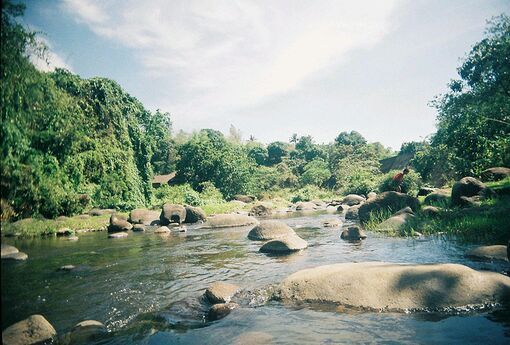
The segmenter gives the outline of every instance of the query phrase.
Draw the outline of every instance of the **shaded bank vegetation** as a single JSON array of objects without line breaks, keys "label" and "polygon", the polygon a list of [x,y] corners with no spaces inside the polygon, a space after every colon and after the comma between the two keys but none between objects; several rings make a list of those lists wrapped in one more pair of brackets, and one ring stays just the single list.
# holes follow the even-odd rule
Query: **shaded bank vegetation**
[{"label": "shaded bank vegetation", "polygon": [[[342,132],[329,144],[317,144],[311,136],[293,135],[288,142],[259,143],[254,137],[242,142],[241,133],[232,126],[229,136],[208,128],[194,133],[172,133],[170,115],[161,111],[151,112],[113,81],[105,78],[84,79],[60,68],[50,73],[38,71],[30,61],[30,55],[39,54],[44,57],[44,48],[37,45],[34,33],[27,31],[15,19],[23,13],[22,6],[3,1],[2,5],[1,96],[2,107],[1,162],[2,166],[1,189],[2,220],[39,216],[50,218],[79,213],[92,206],[125,210],[143,206],[155,206],[167,201],[195,205],[221,204],[239,194],[254,195],[260,199],[278,197],[295,202],[355,193],[360,194],[391,189],[391,178],[395,172],[381,173],[379,160],[397,154],[379,143],[369,143],[358,131]],[[438,132],[428,141],[402,144],[401,153],[412,152],[415,157],[411,163],[415,170],[405,178],[403,192],[415,194],[423,183],[442,185],[465,175],[476,175],[489,166],[510,166],[510,19],[506,16],[501,16],[491,21],[485,39],[475,45],[459,69],[460,79],[450,82],[450,91],[438,97],[432,104],[438,109]],[[176,172],[175,185],[154,189],[151,184],[153,175]]]}]

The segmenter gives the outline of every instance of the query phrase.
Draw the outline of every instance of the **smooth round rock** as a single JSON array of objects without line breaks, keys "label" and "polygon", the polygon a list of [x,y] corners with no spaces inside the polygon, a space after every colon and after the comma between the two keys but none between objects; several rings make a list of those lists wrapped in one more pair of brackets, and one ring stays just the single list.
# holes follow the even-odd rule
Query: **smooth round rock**
[{"label": "smooth round rock", "polygon": [[283,301],[330,303],[336,303],[353,307],[369,308],[384,311],[398,311],[460,307],[471,305],[481,305],[504,302],[510,295],[510,278],[499,273],[483,271],[477,271],[463,265],[455,264],[403,264],[379,262],[364,262],[362,263],[343,263],[316,267],[299,271],[291,275],[280,284],[279,295]]},{"label": "smooth round rock", "polygon": [[294,236],[289,236],[282,238],[270,241],[266,243],[260,248],[260,252],[267,253],[283,254],[301,250],[307,248],[308,245],[306,241],[296,235],[292,235]]},{"label": "smooth round rock", "polygon": [[228,303],[236,292],[240,290],[239,286],[233,284],[222,282],[215,282],[209,286],[206,290],[204,294],[208,301],[213,304],[220,303]]},{"label": "smooth round rock", "polygon": [[12,254],[18,253],[19,251],[16,247],[9,245],[5,244],[1,244],[1,256],[2,258],[5,256]]},{"label": "smooth round rock", "polygon": [[364,239],[367,237],[364,231],[357,226],[352,226],[348,228],[343,230],[341,234],[341,238],[345,240],[359,240]]},{"label": "smooth round rock", "polygon": [[264,220],[266,221],[261,221],[259,225],[255,226],[248,234],[248,238],[252,240],[270,240],[277,239],[291,235],[296,235],[293,229],[286,224],[280,221],[274,220]]},{"label": "smooth round rock", "polygon": [[[359,205],[352,206],[348,208],[345,215],[345,219],[351,219],[349,220],[356,219],[359,217],[359,210],[362,205],[363,204],[359,204]],[[345,205],[341,205],[339,208],[340,211],[340,207],[342,207]],[[343,208],[344,210],[346,209],[344,208]]]},{"label": "smooth round rock", "polygon": [[53,326],[41,315],[32,315],[26,319],[18,322],[6,328],[2,333],[2,345],[20,345],[37,344],[47,342],[51,342],[57,334],[57,333]]},{"label": "smooth round rock", "polygon": [[323,221],[322,225],[329,228],[338,227],[342,225],[342,221],[339,219],[330,219]]},{"label": "smooth round rock", "polygon": [[107,329],[101,322],[94,320],[86,320],[79,323],[74,326],[70,333],[70,338],[71,344],[85,344],[89,342],[99,338],[103,336],[107,333]]},{"label": "smooth round rock", "polygon": [[124,232],[118,232],[114,233],[110,233],[108,236],[108,238],[124,238],[128,237],[128,233]]},{"label": "smooth round rock", "polygon": [[490,246],[480,246],[467,251],[465,255],[469,257],[485,260],[495,260],[508,261],[507,252],[507,246],[503,245],[492,245]]},{"label": "smooth round rock", "polygon": [[77,267],[73,265],[64,265],[59,268],[60,271],[71,271],[75,269]]},{"label": "smooth round rock", "polygon": [[365,198],[362,196],[354,194],[349,194],[342,200],[342,204],[345,204],[349,206],[353,206],[358,205],[364,202],[365,202]]},{"label": "smooth round rock", "polygon": [[23,261],[27,259],[28,257],[28,255],[26,253],[22,252],[15,252],[17,253],[13,253],[6,255],[2,256],[1,259],[6,260],[12,260]]},{"label": "smooth round rock", "polygon": [[219,214],[207,218],[207,220],[202,227],[205,228],[213,228],[236,227],[240,227],[244,226],[255,225],[259,223],[257,219],[253,217],[247,215],[235,214]]}]

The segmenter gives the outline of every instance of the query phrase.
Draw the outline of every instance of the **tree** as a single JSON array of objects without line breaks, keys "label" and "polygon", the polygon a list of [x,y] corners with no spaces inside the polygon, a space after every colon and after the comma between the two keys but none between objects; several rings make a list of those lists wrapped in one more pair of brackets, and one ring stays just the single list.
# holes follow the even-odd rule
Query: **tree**
[{"label": "tree", "polygon": [[205,129],[193,135],[189,141],[180,146],[178,150],[180,159],[177,164],[177,173],[176,180],[190,183],[194,188],[200,191],[201,187],[204,182],[212,182],[223,194],[227,199],[236,194],[247,193],[251,185],[251,176],[256,163],[249,158],[241,146],[232,144],[226,140],[221,132],[209,129]]},{"label": "tree", "polygon": [[336,137],[335,142],[336,145],[343,145],[354,146],[363,145],[367,143],[364,137],[359,133],[355,131],[351,131],[350,133],[343,131],[345,132],[342,132]]},{"label": "tree", "polygon": [[268,164],[271,165],[275,165],[281,162],[283,158],[288,156],[289,154],[289,149],[288,144],[281,142],[277,141],[277,142],[270,143],[267,148],[268,154]]},{"label": "tree", "polygon": [[304,171],[300,179],[301,184],[305,185],[309,185],[322,186],[326,180],[330,177],[331,174],[328,168],[328,164],[321,158],[318,158],[306,164],[304,168]]},{"label": "tree", "polygon": [[448,162],[454,165],[455,177],[470,175],[478,175],[482,170],[491,166],[510,166],[510,17],[506,15],[492,18],[486,31],[486,37],[479,42],[475,44],[464,60],[458,71],[460,79],[450,82],[448,92],[437,97],[431,104],[438,110],[438,130],[431,140],[431,152],[442,155],[435,164]]}]

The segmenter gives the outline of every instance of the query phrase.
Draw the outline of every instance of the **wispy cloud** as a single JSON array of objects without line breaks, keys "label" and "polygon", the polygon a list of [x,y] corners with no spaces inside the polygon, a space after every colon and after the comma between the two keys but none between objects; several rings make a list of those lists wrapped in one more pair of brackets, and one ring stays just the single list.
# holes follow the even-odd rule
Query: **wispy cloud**
[{"label": "wispy cloud", "polygon": [[278,1],[156,1],[103,1],[63,0],[63,7],[79,21],[86,24],[96,35],[115,41],[132,48],[146,70],[155,79],[171,78],[171,82],[182,96],[171,110],[178,115],[191,110],[196,119],[211,111],[223,112],[261,103],[273,96],[286,94],[300,88],[309,80],[344,62],[350,52],[357,49],[368,48],[380,41],[391,29],[389,17],[395,7],[395,1]]},{"label": "wispy cloud", "polygon": [[41,56],[41,52],[37,52],[35,51],[30,54],[30,60],[38,70],[46,72],[52,71],[56,68],[63,68],[72,71],[72,67],[67,63],[65,59],[55,52],[53,47],[51,43],[44,37],[39,35],[36,39],[39,46],[45,46],[46,48],[43,54]]}]

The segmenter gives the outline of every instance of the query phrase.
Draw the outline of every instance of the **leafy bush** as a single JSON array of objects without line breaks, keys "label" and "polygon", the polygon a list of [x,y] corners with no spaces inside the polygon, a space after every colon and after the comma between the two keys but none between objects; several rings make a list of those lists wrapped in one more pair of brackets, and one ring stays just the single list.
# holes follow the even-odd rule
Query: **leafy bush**
[{"label": "leafy bush", "polygon": [[292,193],[291,199],[290,199],[293,203],[301,201],[310,201],[315,199],[319,199],[334,198],[335,193],[329,190],[319,188],[318,186],[308,185],[299,189]]},{"label": "leafy bush", "polygon": [[[401,192],[406,194],[415,196],[423,183],[420,174],[410,169],[410,172],[404,176],[403,181],[401,185]],[[391,191],[395,191],[395,185],[393,181],[393,177],[401,171],[398,170],[393,170],[384,175],[383,176],[379,184],[379,192]]]},{"label": "leafy bush", "polygon": [[300,178],[301,185],[309,185],[322,186],[326,180],[330,177],[331,174],[328,168],[328,164],[324,160],[319,158],[312,161],[306,164],[304,168],[304,171]]}]

